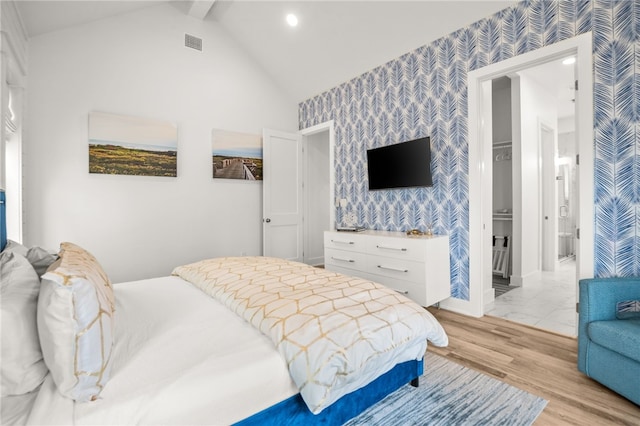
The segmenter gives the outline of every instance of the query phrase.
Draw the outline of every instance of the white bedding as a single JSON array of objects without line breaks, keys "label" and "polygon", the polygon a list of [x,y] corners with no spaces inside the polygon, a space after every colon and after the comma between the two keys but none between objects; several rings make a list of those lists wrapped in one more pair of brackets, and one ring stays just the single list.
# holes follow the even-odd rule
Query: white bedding
[{"label": "white bedding", "polygon": [[429,312],[411,300],[386,287],[374,282],[283,259],[259,256],[255,257],[232,257],[209,259],[175,268],[172,274],[182,277],[225,305],[270,338],[287,363],[292,378],[300,390],[300,394],[311,412],[317,414],[343,396],[363,387],[401,362],[423,359],[428,340],[437,346],[447,346],[448,338],[443,328]]},{"label": "white bedding", "polygon": [[27,424],[102,424],[106,425],[129,424],[228,424],[241,420],[297,393],[298,389],[292,381],[285,363],[274,347],[270,339],[214,299],[203,296],[201,291],[178,277],[164,277],[115,285],[116,312],[115,341],[111,378],[96,402],[76,403],[60,395],[56,390],[49,375],[45,381],[33,405]]},{"label": "white bedding", "polygon": [[35,389],[37,390],[21,395],[9,396],[5,396],[1,398],[0,407],[0,424],[5,425],[21,425],[25,424],[29,413],[40,388]]}]

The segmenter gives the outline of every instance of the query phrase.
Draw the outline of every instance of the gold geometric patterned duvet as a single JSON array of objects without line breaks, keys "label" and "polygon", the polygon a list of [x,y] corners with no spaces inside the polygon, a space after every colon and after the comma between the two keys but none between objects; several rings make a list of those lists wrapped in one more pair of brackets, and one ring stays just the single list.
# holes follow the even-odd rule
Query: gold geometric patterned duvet
[{"label": "gold geometric patterned duvet", "polygon": [[225,305],[270,338],[287,363],[292,378],[309,409],[316,414],[341,397],[367,384],[399,363],[423,358],[428,339],[437,346],[447,346],[448,340],[443,329],[430,313],[406,297],[377,283],[285,260],[265,257],[229,257],[211,259],[175,268],[172,273],[190,282]]}]

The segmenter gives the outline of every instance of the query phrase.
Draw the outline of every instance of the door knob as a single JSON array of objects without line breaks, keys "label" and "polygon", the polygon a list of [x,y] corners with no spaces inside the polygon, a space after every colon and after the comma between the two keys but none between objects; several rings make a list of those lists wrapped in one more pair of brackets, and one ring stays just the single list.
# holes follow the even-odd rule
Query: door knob
[{"label": "door knob", "polygon": [[266,223],[270,223],[271,221],[271,219],[270,218],[266,218],[265,221]]}]

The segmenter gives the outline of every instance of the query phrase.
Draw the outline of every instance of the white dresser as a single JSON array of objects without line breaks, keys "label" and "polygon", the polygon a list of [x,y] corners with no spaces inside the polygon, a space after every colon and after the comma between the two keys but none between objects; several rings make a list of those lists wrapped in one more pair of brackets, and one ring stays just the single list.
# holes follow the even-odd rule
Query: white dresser
[{"label": "white dresser", "polygon": [[409,236],[401,232],[374,231],[352,232],[324,231],[324,243],[325,269],[365,278],[380,283],[405,295],[425,307],[432,305],[450,297],[450,277],[449,244],[448,236]]}]

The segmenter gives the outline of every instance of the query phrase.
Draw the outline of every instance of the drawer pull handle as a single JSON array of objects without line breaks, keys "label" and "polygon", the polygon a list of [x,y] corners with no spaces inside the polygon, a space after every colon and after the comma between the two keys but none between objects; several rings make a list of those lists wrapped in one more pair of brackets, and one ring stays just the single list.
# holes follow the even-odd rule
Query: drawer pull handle
[{"label": "drawer pull handle", "polygon": [[406,248],[398,247],[394,247],[378,245],[376,247],[379,249],[383,249],[401,251],[407,251],[407,249]]},{"label": "drawer pull handle", "polygon": [[338,261],[349,262],[349,263],[353,263],[356,261],[352,259],[340,258],[332,256],[331,259]]},{"label": "drawer pull handle", "polygon": [[331,242],[341,244],[347,244],[351,245],[356,244],[352,241],[349,241],[335,240],[332,239]]},{"label": "drawer pull handle", "polygon": [[410,292],[405,290],[391,289],[396,292],[404,295],[408,295],[409,293]]},{"label": "drawer pull handle", "polygon": [[406,273],[409,272],[408,269],[404,269],[392,267],[385,266],[381,265],[377,265],[378,268],[383,269]]}]

